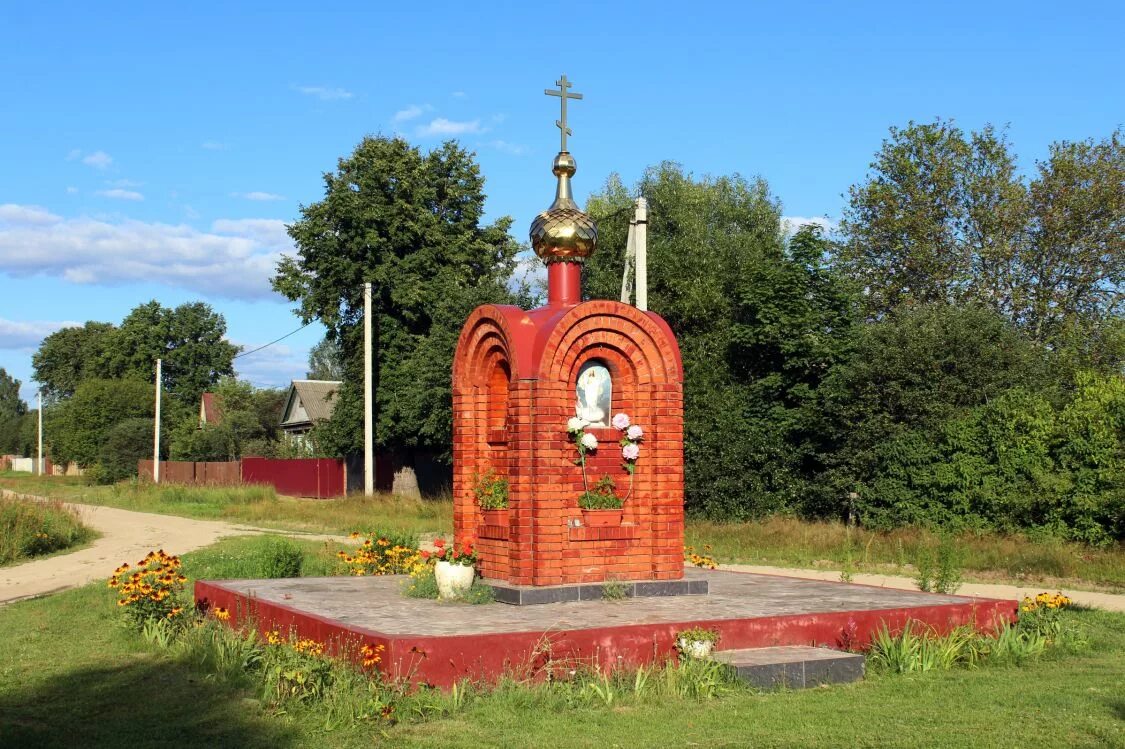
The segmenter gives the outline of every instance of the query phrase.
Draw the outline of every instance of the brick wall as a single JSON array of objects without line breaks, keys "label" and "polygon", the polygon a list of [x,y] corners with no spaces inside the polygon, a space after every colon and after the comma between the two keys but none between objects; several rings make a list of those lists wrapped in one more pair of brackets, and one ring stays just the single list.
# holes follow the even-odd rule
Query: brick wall
[{"label": "brick wall", "polygon": [[[682,371],[677,344],[661,318],[614,301],[593,301],[570,308],[546,308],[526,313],[513,307],[483,306],[471,315],[462,333],[454,363],[454,518],[456,539],[477,538],[483,575],[523,584],[543,585],[613,579],[679,579],[683,573]],[[578,369],[591,358],[603,361],[613,377],[611,413],[625,412],[646,431],[631,495],[625,503],[622,526],[605,529],[585,527],[577,500],[583,489],[581,469],[574,464],[577,454],[566,433],[566,420],[573,416]],[[483,525],[472,491],[473,476],[491,467],[510,479],[510,506],[506,525]],[[619,497],[628,493],[629,479],[621,464],[618,431],[610,428],[590,430],[603,444],[589,459],[587,473],[591,484],[606,473],[616,479]],[[507,383],[507,394],[497,393]]]}]

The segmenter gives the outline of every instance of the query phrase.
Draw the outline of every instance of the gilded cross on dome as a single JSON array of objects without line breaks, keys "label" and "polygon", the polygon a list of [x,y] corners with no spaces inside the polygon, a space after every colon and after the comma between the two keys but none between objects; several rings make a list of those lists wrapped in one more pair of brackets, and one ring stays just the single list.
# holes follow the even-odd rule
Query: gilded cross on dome
[{"label": "gilded cross on dome", "polygon": [[560,128],[561,134],[561,144],[560,151],[567,152],[567,138],[572,132],[567,125],[567,99],[581,100],[584,96],[579,93],[569,93],[568,91],[572,86],[565,74],[555,84],[560,87],[558,90],[546,89],[544,94],[560,97],[561,101],[561,119],[556,121],[556,125]]}]

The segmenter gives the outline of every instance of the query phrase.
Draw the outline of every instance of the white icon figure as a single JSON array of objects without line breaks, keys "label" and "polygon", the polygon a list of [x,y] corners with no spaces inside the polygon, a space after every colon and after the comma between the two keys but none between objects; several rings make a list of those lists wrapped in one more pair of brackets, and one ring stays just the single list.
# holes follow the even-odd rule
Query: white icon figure
[{"label": "white icon figure", "polygon": [[604,366],[598,363],[588,362],[579,373],[576,391],[577,396],[576,415],[590,426],[597,427],[604,427],[608,426],[606,419],[610,406],[611,384],[609,370]]}]

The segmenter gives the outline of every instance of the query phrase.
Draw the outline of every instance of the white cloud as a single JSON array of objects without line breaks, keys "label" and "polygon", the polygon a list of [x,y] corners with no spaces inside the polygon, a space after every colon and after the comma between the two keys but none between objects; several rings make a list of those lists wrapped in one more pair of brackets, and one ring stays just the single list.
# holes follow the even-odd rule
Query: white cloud
[{"label": "white cloud", "polygon": [[528,151],[527,147],[519,144],[515,144],[504,140],[497,139],[489,142],[487,145],[492,148],[512,155],[520,156],[526,154]]},{"label": "white cloud", "polygon": [[71,149],[68,153],[66,160],[71,161],[75,160],[81,157],[82,153],[81,149]]},{"label": "white cloud", "polygon": [[115,187],[138,187],[143,185],[145,183],[127,179],[118,179],[114,180],[107,180],[105,184]]},{"label": "white cloud", "polygon": [[467,94],[463,91],[456,91],[451,94],[455,98],[465,98]]},{"label": "white cloud", "polygon": [[0,349],[27,350],[35,350],[46,336],[62,328],[69,327],[80,327],[82,323],[70,321],[16,321],[0,318]]},{"label": "white cloud", "polygon": [[433,110],[432,105],[411,105],[395,113],[392,119],[395,123],[403,122],[415,119],[424,113]]},{"label": "white cloud", "polygon": [[103,151],[99,150],[85,156],[81,159],[83,164],[99,169],[104,169],[111,165],[113,161],[112,157]]},{"label": "white cloud", "polygon": [[67,194],[76,194],[80,191],[79,190],[78,188],[72,186],[68,186],[66,189]]},{"label": "white cloud", "polygon": [[794,234],[802,227],[806,225],[816,225],[821,227],[825,235],[833,234],[838,227],[837,222],[827,217],[812,217],[790,216],[782,216],[782,229],[785,234],[789,235]]},{"label": "white cloud", "polygon": [[434,119],[428,124],[418,128],[417,133],[421,137],[432,136],[473,134],[485,132],[481,127],[479,119],[467,121],[453,121],[440,117]]},{"label": "white cloud", "polygon": [[315,97],[323,101],[345,100],[353,98],[353,93],[342,88],[338,87],[334,88],[319,86],[298,86],[294,89],[302,94]]},{"label": "white cloud", "polygon": [[56,223],[62,220],[59,216],[52,214],[44,208],[32,205],[0,204],[0,223],[7,223],[27,225],[44,225]]},{"label": "white cloud", "polygon": [[287,232],[285,222],[277,219],[254,219],[218,219],[212,223],[212,230],[219,233],[249,237],[264,245],[291,249],[291,241]]},{"label": "white cloud", "polygon": [[273,193],[260,191],[252,191],[243,193],[236,192],[231,194],[232,197],[241,198],[254,201],[274,201],[285,200],[285,196]]},{"label": "white cloud", "polygon": [[144,201],[144,195],[135,191],[117,188],[97,191],[97,195],[108,198],[132,201]]},{"label": "white cloud", "polygon": [[283,221],[266,219],[217,220],[207,232],[187,225],[84,217],[60,218],[39,207],[0,204],[0,271],[12,277],[51,276],[82,284],[116,285],[126,283],[156,283],[189,290],[212,297],[251,299],[276,298],[269,285],[281,255],[294,252]]},{"label": "white cloud", "polygon": [[225,150],[229,147],[225,143],[214,141],[205,141],[200,146],[202,149],[216,151]]}]

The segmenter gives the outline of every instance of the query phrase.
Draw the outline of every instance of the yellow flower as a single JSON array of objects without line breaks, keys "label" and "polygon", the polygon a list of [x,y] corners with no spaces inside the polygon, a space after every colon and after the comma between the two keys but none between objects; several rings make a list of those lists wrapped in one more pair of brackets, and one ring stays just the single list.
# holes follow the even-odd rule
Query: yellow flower
[{"label": "yellow flower", "polygon": [[230,618],[230,613],[227,609],[220,607],[216,607],[214,610],[215,618],[221,621],[228,621]]}]

